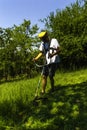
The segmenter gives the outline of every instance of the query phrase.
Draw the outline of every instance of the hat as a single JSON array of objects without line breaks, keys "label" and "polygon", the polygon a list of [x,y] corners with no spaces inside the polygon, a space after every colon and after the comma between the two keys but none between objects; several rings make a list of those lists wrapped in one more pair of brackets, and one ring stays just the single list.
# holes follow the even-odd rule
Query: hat
[{"label": "hat", "polygon": [[46,31],[42,31],[44,32],[39,33],[38,36],[40,38],[44,37],[46,33]]}]

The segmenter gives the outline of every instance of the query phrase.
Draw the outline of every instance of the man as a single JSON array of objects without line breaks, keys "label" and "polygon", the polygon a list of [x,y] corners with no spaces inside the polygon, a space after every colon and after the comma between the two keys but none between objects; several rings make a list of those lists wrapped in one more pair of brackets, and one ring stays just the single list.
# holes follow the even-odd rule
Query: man
[{"label": "man", "polygon": [[58,54],[60,50],[60,46],[57,40],[58,39],[51,38],[53,39],[49,39],[49,37],[47,31],[42,31],[38,36],[41,40],[42,42],[39,49],[40,51],[40,53],[32,60],[37,61],[43,54],[45,57],[46,63],[47,65],[43,67],[42,76],[42,89],[41,93],[44,94],[45,92],[46,87],[47,83],[47,78],[49,75],[51,86],[51,90],[54,91],[54,78],[55,72],[57,68],[59,60],[59,58]]}]

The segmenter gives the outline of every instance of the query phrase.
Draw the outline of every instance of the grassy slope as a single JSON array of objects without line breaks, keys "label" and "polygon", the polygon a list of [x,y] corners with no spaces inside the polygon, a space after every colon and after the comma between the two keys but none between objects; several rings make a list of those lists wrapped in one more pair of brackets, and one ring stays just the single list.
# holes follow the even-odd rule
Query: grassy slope
[{"label": "grassy slope", "polygon": [[65,73],[61,72],[57,72],[55,78],[55,87],[56,91],[52,93],[49,92],[50,88],[49,80],[48,79],[47,92],[46,96],[49,98],[46,100],[42,100],[35,102],[33,102],[35,91],[39,78],[39,77],[34,78],[36,79],[26,80],[17,81],[6,83],[4,83],[0,85],[0,129],[3,130],[34,130],[50,130],[48,129],[55,130],[87,130],[87,81],[87,68],[86,70],[82,70],[78,71]]}]

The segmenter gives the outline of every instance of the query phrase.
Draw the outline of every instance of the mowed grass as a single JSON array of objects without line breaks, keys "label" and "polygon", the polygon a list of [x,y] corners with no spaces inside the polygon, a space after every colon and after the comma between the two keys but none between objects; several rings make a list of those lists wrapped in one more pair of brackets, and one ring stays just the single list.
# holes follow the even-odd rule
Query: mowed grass
[{"label": "mowed grass", "polygon": [[[52,93],[50,93],[50,82],[48,78],[48,82],[45,96],[48,98],[45,100],[37,100],[35,103],[34,100],[35,92],[37,87],[40,76],[40,73],[36,78],[32,79],[26,79],[18,81],[11,82],[5,83],[0,84],[0,130],[87,130],[87,69],[82,69],[84,70],[80,70],[72,72],[59,72],[58,70],[55,76],[55,91]],[[40,84],[40,88],[39,91],[40,93],[41,86]]]}]

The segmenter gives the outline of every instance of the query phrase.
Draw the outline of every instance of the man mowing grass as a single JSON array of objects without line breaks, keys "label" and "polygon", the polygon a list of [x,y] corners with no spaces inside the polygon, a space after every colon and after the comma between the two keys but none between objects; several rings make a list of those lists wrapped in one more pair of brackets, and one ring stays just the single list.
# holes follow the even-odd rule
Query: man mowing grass
[{"label": "man mowing grass", "polygon": [[40,51],[38,55],[34,58],[33,57],[33,61],[37,61],[43,54],[45,57],[45,62],[46,66],[43,66],[42,75],[42,89],[41,94],[44,94],[46,89],[47,82],[47,78],[49,75],[51,86],[51,90],[53,93],[54,89],[54,76],[58,66],[59,61],[59,57],[58,54],[60,51],[60,46],[57,40],[57,39],[54,38],[50,39],[48,35],[47,31],[41,31],[38,35],[38,36],[42,42],[41,43],[39,49]]}]

